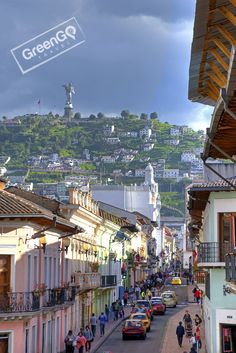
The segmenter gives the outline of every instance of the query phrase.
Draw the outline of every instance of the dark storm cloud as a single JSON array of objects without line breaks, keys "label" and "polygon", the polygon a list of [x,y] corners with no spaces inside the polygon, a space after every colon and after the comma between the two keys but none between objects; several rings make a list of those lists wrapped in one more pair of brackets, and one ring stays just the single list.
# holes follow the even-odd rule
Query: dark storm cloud
[{"label": "dark storm cloud", "polygon": [[[27,0],[19,2],[15,0],[1,5],[0,24],[1,56],[0,77],[1,81],[0,92],[0,115],[15,115],[19,113],[35,112],[38,108],[37,101],[41,100],[41,110],[46,112],[50,111],[62,113],[65,99],[65,95],[61,84],[69,81],[73,82],[77,93],[74,99],[75,110],[85,113],[96,113],[100,111],[107,113],[118,113],[124,108],[128,108],[135,113],[157,111],[165,121],[180,122],[186,122],[188,112],[192,103],[187,103],[187,85],[190,48],[192,33],[192,21],[194,13],[194,0],[153,0],[147,1],[139,0],[121,1],[103,0],[58,1],[48,1],[32,2]],[[86,36],[86,43],[25,75],[21,74],[10,53],[10,49],[67,19],[75,15]]]}]

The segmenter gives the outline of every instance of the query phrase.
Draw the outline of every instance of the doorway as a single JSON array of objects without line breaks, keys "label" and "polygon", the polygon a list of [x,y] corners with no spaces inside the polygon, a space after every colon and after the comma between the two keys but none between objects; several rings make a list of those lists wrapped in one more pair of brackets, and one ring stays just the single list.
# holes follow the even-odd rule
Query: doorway
[{"label": "doorway", "polygon": [[222,325],[221,326],[221,337],[222,347],[221,352],[224,353],[236,353],[236,325],[228,325],[224,324]]},{"label": "doorway", "polygon": [[9,353],[9,335],[4,333],[1,333],[0,336],[0,353]]}]

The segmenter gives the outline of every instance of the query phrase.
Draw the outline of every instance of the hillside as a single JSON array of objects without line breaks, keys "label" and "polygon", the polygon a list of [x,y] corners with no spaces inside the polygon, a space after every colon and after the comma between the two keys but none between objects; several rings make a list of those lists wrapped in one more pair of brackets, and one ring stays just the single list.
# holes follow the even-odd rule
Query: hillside
[{"label": "hillside", "polygon": [[[107,118],[101,113],[97,117],[92,115],[88,118],[82,118],[77,113],[72,121],[67,121],[61,117],[50,114],[46,116],[29,115],[16,117],[10,120],[5,119],[0,122],[0,155],[12,157],[7,166],[8,171],[22,169],[28,171],[26,181],[40,182],[63,181],[66,175],[99,175],[103,181],[131,184],[141,182],[144,175],[144,169],[149,161],[154,167],[155,175],[164,198],[174,207],[179,207],[183,210],[183,202],[179,202],[175,194],[183,193],[183,187],[193,179],[201,177],[202,170],[199,155],[203,145],[204,137],[203,131],[195,132],[186,126],[173,126],[167,122],[162,122],[158,120],[156,113],[152,115],[153,119],[148,118],[147,114],[142,114],[141,118],[130,114],[123,114],[123,118]],[[174,193],[173,197],[166,197],[166,193]],[[186,161],[183,161],[183,153],[187,154]],[[177,185],[181,182],[181,186]]]}]

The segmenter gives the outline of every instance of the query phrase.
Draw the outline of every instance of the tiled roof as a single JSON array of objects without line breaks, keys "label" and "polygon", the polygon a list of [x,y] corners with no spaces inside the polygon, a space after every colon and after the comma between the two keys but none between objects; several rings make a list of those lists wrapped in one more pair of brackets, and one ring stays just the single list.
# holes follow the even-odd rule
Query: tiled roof
[{"label": "tiled roof", "polygon": [[43,212],[29,202],[26,201],[19,197],[2,190],[1,192],[0,190],[0,215],[4,215],[35,214],[42,214]]},{"label": "tiled roof", "polygon": [[[232,190],[232,186],[230,184],[223,180],[217,180],[219,181],[206,182],[195,184],[192,185],[189,190],[191,193],[191,191],[204,190]],[[234,185],[236,188],[236,177],[234,177],[228,179],[230,183]]]}]

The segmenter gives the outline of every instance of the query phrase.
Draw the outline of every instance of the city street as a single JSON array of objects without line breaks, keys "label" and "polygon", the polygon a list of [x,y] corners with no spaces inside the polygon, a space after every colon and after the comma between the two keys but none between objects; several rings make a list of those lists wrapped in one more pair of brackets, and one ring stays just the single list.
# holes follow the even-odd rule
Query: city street
[{"label": "city street", "polygon": [[174,309],[168,308],[165,315],[154,316],[154,320],[152,321],[151,330],[147,335],[147,337],[145,341],[138,339],[132,339],[124,341],[122,339],[122,323],[113,332],[104,343],[96,352],[97,353],[109,352],[116,353],[128,353],[133,352],[138,353],[151,352],[160,353],[162,346],[162,341],[164,337],[165,332],[167,323],[170,318],[184,308],[183,304]]}]

